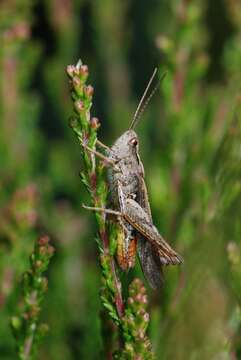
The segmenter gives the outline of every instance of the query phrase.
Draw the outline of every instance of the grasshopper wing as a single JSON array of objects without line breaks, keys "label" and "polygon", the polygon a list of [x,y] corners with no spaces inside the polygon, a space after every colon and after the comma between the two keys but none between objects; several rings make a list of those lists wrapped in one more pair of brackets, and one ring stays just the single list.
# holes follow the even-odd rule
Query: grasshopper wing
[{"label": "grasshopper wing", "polygon": [[143,273],[150,285],[153,289],[157,289],[161,287],[163,283],[163,275],[161,263],[158,256],[155,251],[151,243],[146,240],[140,233],[137,233],[137,249],[140,262]]},{"label": "grasshopper wing", "polygon": [[145,239],[149,241],[154,249],[159,258],[161,265],[167,265],[172,264],[174,265],[182,263],[183,261],[182,257],[175,252],[167,243],[162,237],[159,233],[155,226],[153,225],[152,221],[149,216],[138,203],[134,199],[126,199],[124,211],[123,215],[126,221],[130,223],[133,227],[136,230],[145,237]]},{"label": "grasshopper wing", "polygon": [[[157,289],[161,287],[164,281],[163,278],[163,274],[161,262],[152,245],[140,232],[137,232],[137,249],[140,262],[142,270],[151,287],[154,289]],[[137,200],[148,216],[150,221],[152,222],[152,218],[151,211],[149,203],[148,195],[145,182],[143,177],[139,177],[139,188]]]}]

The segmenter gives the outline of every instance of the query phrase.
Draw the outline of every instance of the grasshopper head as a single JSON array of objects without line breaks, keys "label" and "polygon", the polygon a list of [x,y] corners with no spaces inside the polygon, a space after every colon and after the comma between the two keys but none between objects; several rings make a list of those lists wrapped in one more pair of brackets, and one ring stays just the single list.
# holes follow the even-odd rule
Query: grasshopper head
[{"label": "grasshopper head", "polygon": [[112,147],[111,150],[113,158],[114,157],[117,159],[122,159],[132,157],[132,156],[137,154],[138,152],[138,143],[139,145],[138,137],[135,131],[133,130],[128,130],[122,134],[116,141]]}]

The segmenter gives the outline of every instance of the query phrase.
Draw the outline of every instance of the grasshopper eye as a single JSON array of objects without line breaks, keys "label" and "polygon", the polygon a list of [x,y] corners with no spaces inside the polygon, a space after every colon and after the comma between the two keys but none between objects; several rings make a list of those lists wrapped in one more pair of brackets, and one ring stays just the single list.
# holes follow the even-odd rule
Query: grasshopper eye
[{"label": "grasshopper eye", "polygon": [[133,138],[130,140],[130,144],[134,146],[137,146],[138,145],[138,141],[137,138]]}]

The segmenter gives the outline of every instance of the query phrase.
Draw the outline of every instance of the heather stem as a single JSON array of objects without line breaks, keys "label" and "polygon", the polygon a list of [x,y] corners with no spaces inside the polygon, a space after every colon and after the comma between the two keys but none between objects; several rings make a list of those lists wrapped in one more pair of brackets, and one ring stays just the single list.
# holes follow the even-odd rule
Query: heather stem
[{"label": "heather stem", "polygon": [[[103,178],[104,168],[102,164],[96,162],[95,155],[87,150],[83,149],[83,145],[94,150],[97,139],[97,131],[100,125],[98,119],[90,117],[90,110],[92,103],[93,87],[85,84],[88,76],[88,67],[79,63],[75,66],[71,65],[67,67],[67,71],[70,81],[72,93],[72,97],[74,102],[75,117],[71,121],[71,125],[78,138],[82,148],[84,168],[81,174],[82,179],[90,194],[92,201],[92,205],[95,207],[106,207],[107,189],[105,181]],[[101,245],[103,254],[100,258],[101,266],[105,268],[104,275],[111,283],[109,285],[111,292],[111,297],[114,296],[114,302],[118,316],[121,317],[124,310],[124,305],[121,292],[121,284],[118,278],[113,257],[110,253],[109,245],[109,238],[106,227],[106,217],[104,213],[96,213],[96,218],[99,230],[99,236],[101,240]]]}]

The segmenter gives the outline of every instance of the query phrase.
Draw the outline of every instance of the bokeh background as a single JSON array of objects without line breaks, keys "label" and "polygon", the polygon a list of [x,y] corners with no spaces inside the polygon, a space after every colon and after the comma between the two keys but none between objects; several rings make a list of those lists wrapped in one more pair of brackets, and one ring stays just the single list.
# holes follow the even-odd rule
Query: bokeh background
[{"label": "bokeh background", "polygon": [[[68,119],[72,111],[67,77],[65,71],[67,65],[76,63],[79,58],[89,66],[90,82],[95,89],[92,113],[101,120],[100,139],[109,145],[127,128],[154,67],[158,66],[160,74],[168,69],[168,74],[143,115],[137,130],[141,140],[141,154],[144,164],[154,222],[163,235],[186,259],[181,269],[171,268],[165,272],[165,287],[159,292],[148,290],[151,319],[149,334],[158,360],[241,359],[241,249],[240,245],[241,225],[241,120],[240,116],[241,46],[241,5],[239,0],[131,0],[127,1],[119,0],[47,0],[1,0],[0,5],[0,205],[0,359],[15,359],[15,342],[8,322],[21,301],[21,275],[29,267],[28,258],[40,233],[48,233],[56,251],[48,271],[49,289],[43,304],[41,319],[48,323],[50,329],[37,354],[38,359],[62,360],[103,358],[103,336],[99,314],[101,306],[99,295],[100,279],[95,223],[92,215],[83,211],[81,203],[90,201],[78,175],[81,168],[80,149],[68,125]],[[132,272],[120,275],[126,284],[135,276],[143,277],[138,266]]]}]

